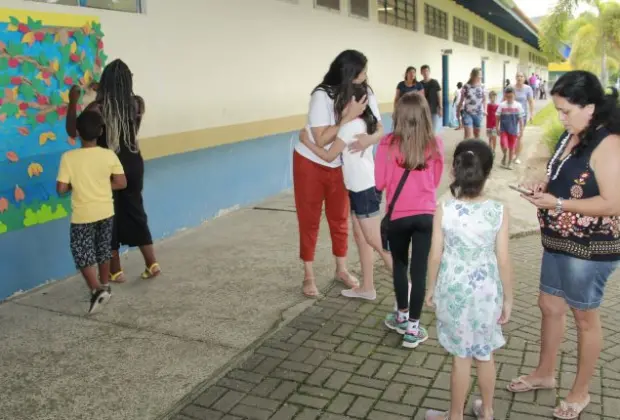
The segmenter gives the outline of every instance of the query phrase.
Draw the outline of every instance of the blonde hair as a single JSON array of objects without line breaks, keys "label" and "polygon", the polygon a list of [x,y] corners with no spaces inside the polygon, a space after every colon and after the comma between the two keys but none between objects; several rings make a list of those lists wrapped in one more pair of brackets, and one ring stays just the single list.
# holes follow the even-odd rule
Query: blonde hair
[{"label": "blonde hair", "polygon": [[481,76],[482,70],[482,69],[477,67],[472,69],[469,79],[467,83],[470,85],[472,85],[475,78]]},{"label": "blonde hair", "polygon": [[416,92],[411,92],[402,96],[398,101],[394,115],[394,144],[398,146],[403,158],[402,166],[408,170],[424,169],[430,153],[434,154],[438,153],[438,147],[433,130],[430,109],[428,104],[424,96]]}]

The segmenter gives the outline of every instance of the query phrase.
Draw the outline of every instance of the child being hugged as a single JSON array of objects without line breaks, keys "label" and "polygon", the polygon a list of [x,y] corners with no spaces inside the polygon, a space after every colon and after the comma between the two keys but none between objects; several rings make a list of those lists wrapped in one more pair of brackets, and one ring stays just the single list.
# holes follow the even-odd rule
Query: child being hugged
[{"label": "child being hugged", "polygon": [[[374,159],[372,151],[357,153],[350,152],[347,146],[356,141],[356,137],[361,134],[373,134],[377,129],[377,119],[368,105],[362,114],[357,118],[343,125],[338,132],[336,139],[327,151],[302,136],[302,142],[316,155],[329,163],[337,159],[342,159],[342,166],[344,183],[349,193],[354,234],[359,253],[363,280],[360,287],[342,290],[342,296],[370,300],[376,299],[376,293],[373,276],[373,249],[379,253],[389,271],[392,272],[392,256],[383,249],[380,230],[380,210],[381,194],[376,190],[374,172],[375,168]],[[363,85],[354,85],[343,100],[335,103],[346,105],[354,98],[359,101],[369,93]],[[335,109],[338,119],[345,109]]]},{"label": "child being hugged", "polygon": [[478,140],[465,140],[458,145],[454,153],[453,168],[454,180],[450,187],[454,197],[438,208],[434,221],[432,245],[429,260],[429,286],[425,300],[427,305],[436,308],[438,342],[454,357],[451,375],[451,401],[449,412],[428,411],[426,420],[462,420],[470,382],[470,374],[472,359],[476,360],[478,383],[483,398],[474,401],[473,411],[478,419],[493,420],[493,401],[496,373],[493,357],[493,352],[505,344],[501,326],[510,319],[513,298],[512,277],[508,245],[509,241],[508,214],[502,203],[483,197],[483,190],[492,168],[493,158],[491,149],[485,142]]},{"label": "child being hugged", "polygon": [[108,282],[110,275],[110,261],[112,257],[112,234],[114,211],[112,191],[126,188],[126,179],[122,165],[114,152],[97,146],[97,140],[103,130],[103,120],[99,113],[92,111],[85,111],[77,119],[77,130],[81,143],[81,148],[66,152],[62,155],[57,180],[57,194],[65,194],[72,190],[71,202],[72,210],[70,232],[70,245],[76,268],[81,272],[91,292],[91,299],[89,313],[94,313],[111,298],[111,289]]},{"label": "child being hugged", "polygon": [[386,190],[387,209],[386,218],[387,241],[393,258],[393,282],[397,302],[394,312],[388,313],[384,322],[386,327],[403,335],[402,347],[414,348],[428,339],[427,330],[419,324],[426,288],[427,264],[431,243],[433,218],[436,208],[436,199],[437,189],[440,183],[444,164],[444,148],[440,138],[435,136],[432,126],[430,109],[424,97],[419,95],[407,94],[400,99],[394,117],[394,133],[384,137],[379,144],[376,158],[375,177],[378,190]]}]

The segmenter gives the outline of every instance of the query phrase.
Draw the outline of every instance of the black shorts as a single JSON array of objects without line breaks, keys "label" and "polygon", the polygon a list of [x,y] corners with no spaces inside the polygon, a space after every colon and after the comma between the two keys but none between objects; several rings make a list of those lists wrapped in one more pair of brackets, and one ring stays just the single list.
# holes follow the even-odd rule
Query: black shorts
[{"label": "black shorts", "polygon": [[95,222],[83,224],[71,224],[70,231],[70,246],[76,268],[80,269],[104,263],[112,258],[112,237],[113,217],[112,217]]},{"label": "black shorts", "polygon": [[351,211],[358,219],[369,218],[377,216],[380,214],[380,205],[382,198],[382,193],[372,186],[371,188],[357,192],[349,191],[349,195]]}]

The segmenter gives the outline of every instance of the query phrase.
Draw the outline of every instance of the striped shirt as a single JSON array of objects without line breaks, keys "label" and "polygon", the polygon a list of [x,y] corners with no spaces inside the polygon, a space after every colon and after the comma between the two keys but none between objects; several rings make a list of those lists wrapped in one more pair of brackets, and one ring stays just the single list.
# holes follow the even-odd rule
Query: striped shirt
[{"label": "striped shirt", "polygon": [[504,100],[497,109],[496,114],[500,122],[500,132],[504,132],[513,135],[519,135],[519,123],[523,118],[525,114],[522,106],[518,102],[514,101],[511,104]]}]

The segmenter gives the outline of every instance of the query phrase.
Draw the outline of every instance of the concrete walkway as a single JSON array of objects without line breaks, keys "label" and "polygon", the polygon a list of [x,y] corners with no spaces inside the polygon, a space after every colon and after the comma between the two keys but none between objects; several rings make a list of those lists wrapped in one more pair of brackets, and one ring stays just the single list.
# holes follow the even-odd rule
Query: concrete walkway
[{"label": "concrete walkway", "polygon": [[[101,314],[84,316],[88,303],[88,294],[81,278],[76,276],[15,298],[0,306],[0,419],[21,420],[54,419],[144,419],[167,418],[243,358],[267,336],[313,303],[300,295],[301,268],[298,261],[297,226],[291,193],[284,193],[257,206],[240,210],[155,244],[165,274],[153,281],[138,280],[143,264],[135,251],[123,256],[126,273],[134,276],[124,285],[115,287],[112,301]],[[515,233],[537,226],[534,212],[505,187],[520,175],[519,171],[508,172],[497,169],[489,186],[489,193],[506,199],[513,213]],[[327,293],[332,286],[333,265],[327,227],[324,222],[317,249],[316,270],[319,287]],[[447,128],[442,134],[446,147],[448,173],[455,144],[462,138],[462,133]],[[538,134],[534,127],[526,133],[528,145],[536,145]],[[355,267],[355,248],[351,242],[351,268]],[[446,192],[449,179],[445,175],[441,190]]]},{"label": "concrete walkway", "polygon": [[[246,361],[190,401],[173,420],[205,419],[212,420],[336,420],[357,419],[380,420],[422,420],[427,409],[445,410],[449,407],[451,359],[437,342],[433,314],[425,310],[421,322],[429,327],[429,340],[414,350],[400,348],[401,336],[384,328],[383,319],[393,308],[394,297],[391,276],[378,272],[378,299],[374,302],[353,301],[339,296],[339,288],[332,289],[325,298],[306,310],[256,349]],[[511,253],[515,269],[516,288],[515,305],[511,321],[504,329],[508,344],[496,354],[498,378],[496,388],[495,419],[526,420],[549,418],[559,396],[565,396],[574,379],[576,370],[576,336],[573,323],[569,324],[560,359],[558,380],[560,392],[546,390],[516,395],[507,391],[506,386],[512,378],[528,373],[538,362],[540,317],[537,302],[541,249],[538,234],[513,240]],[[620,271],[610,281],[602,311],[605,345],[592,385],[592,402],[580,420],[620,419]],[[479,392],[474,380],[468,405]]]}]

